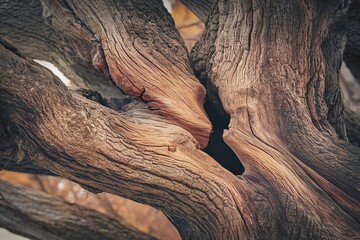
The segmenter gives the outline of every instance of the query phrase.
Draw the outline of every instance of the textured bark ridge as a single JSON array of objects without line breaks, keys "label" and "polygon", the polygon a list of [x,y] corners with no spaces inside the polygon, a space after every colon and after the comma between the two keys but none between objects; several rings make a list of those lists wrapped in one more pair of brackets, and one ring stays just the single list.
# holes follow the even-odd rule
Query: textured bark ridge
[{"label": "textured bark ridge", "polygon": [[0,35],[13,43],[25,55],[34,59],[45,60],[52,63],[70,79],[76,87],[89,88],[96,90],[106,97],[120,97],[124,95],[121,92],[112,82],[101,73],[95,70],[90,64],[85,62],[75,54],[74,50],[70,47],[69,43],[50,26],[45,23],[42,17],[42,6],[39,0],[0,0]]},{"label": "textured bark ridge", "polygon": [[205,95],[205,89],[193,75],[188,60],[188,54],[183,41],[176,30],[172,18],[159,0],[145,1],[114,1],[108,0],[92,2],[88,1],[60,1],[44,0],[44,17],[71,43],[78,54],[85,60],[92,62],[96,68],[109,73],[113,81],[126,93],[133,96],[139,97],[153,109],[169,120],[189,131],[199,142],[201,147],[206,147],[211,129],[211,125],[202,106]]},{"label": "textured bark ridge", "polygon": [[126,224],[97,212],[83,207],[71,204],[61,199],[56,198],[44,193],[13,185],[0,179],[0,225],[15,233],[18,233],[31,239],[52,239],[56,240],[81,239],[118,239],[140,239],[138,240],[156,239],[148,235],[141,232]]},{"label": "textured bark ridge", "polygon": [[[4,115],[0,117],[0,135],[1,139],[6,139],[0,146],[0,152],[2,153],[0,156],[0,170],[6,170],[33,174],[46,175],[56,175],[47,169],[37,165],[22,151],[21,146],[24,140],[18,139],[18,130],[9,126],[5,127],[8,120]],[[78,93],[87,98],[102,105],[110,108],[116,111],[121,112],[128,110],[132,110],[136,109],[140,111],[146,109],[146,105],[131,97],[127,96],[119,98],[105,98],[99,93],[93,90],[79,88],[72,92]]]}]

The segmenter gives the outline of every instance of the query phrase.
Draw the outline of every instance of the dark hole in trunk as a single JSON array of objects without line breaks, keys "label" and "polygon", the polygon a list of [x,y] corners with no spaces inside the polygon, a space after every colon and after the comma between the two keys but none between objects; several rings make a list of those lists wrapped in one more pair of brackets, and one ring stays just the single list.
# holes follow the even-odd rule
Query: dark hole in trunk
[{"label": "dark hole in trunk", "polygon": [[227,129],[229,124],[230,119],[229,115],[222,117],[215,109],[207,97],[205,104],[205,110],[207,113],[213,126],[213,132],[211,133],[208,145],[204,150],[204,151],[213,158],[220,164],[235,175],[241,175],[244,171],[244,167],[240,160],[228,145],[224,141],[222,136],[224,129]]}]

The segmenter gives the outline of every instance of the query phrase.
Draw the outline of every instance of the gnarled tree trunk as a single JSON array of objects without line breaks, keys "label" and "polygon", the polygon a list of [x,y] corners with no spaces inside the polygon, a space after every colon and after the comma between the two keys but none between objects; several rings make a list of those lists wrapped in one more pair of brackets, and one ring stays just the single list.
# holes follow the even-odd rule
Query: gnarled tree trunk
[{"label": "gnarled tree trunk", "polygon": [[[251,1],[223,0],[215,1],[208,16],[204,33],[191,52],[190,59],[172,20],[159,0],[145,2],[138,0],[67,1],[42,0],[44,17],[69,44],[79,56],[110,79],[126,93],[145,103],[115,111],[70,91],[51,73],[22,54],[7,42],[1,40],[0,57],[0,124],[0,154],[8,161],[27,161],[26,167],[49,170],[54,174],[70,179],[95,192],[104,191],[148,204],[163,211],[174,224],[184,239],[356,239],[360,233],[360,149],[347,141],[339,79],[340,68],[347,38],[349,1]],[[208,112],[217,116],[222,125],[230,119],[228,129],[224,130],[223,139],[245,167],[245,173],[237,176],[225,169],[215,160],[200,149],[208,145],[211,126],[204,108],[205,89],[200,82],[206,87],[209,101]],[[214,121],[214,128],[220,128]]]}]

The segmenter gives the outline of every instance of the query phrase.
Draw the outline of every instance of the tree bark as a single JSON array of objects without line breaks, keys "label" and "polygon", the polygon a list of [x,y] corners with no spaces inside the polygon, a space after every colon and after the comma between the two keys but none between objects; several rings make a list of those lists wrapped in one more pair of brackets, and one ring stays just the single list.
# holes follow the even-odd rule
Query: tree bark
[{"label": "tree bark", "polygon": [[[31,174],[50,175],[56,175],[47,169],[37,165],[33,163],[25,153],[21,150],[22,140],[17,138],[16,129],[6,129],[5,127],[7,119],[0,117],[0,135],[2,139],[8,140],[0,146],[0,152],[2,152],[2,155],[0,155],[0,170],[7,170],[17,172],[27,173]],[[73,92],[78,93],[87,98],[102,105],[110,108],[114,110],[119,112],[136,109],[140,110],[145,109],[145,105],[135,99],[128,96],[124,96],[121,98],[105,98],[99,93],[95,91],[87,89],[78,89]]]},{"label": "tree bark", "polygon": [[39,0],[32,0],[28,1],[22,0],[0,0],[0,35],[13,43],[25,55],[34,59],[44,60],[52,63],[72,81],[76,87],[90,88],[99,92],[104,96],[109,97],[119,97],[123,96],[120,90],[106,77],[101,73],[94,69],[91,64],[85,62],[77,56],[67,41],[50,26],[45,23],[42,16],[42,6]]},{"label": "tree bark", "polygon": [[146,5],[143,1],[120,1],[105,0],[92,3],[88,1],[63,1],[43,0],[44,16],[72,45],[81,58],[91,60],[94,67],[110,75],[115,84],[129,95],[141,98],[150,107],[161,115],[192,133],[199,142],[202,148],[206,146],[211,130],[211,125],[202,106],[205,95],[205,89],[193,75],[189,63],[188,54],[184,43],[176,29],[170,15],[160,1],[156,0],[147,1]]},{"label": "tree bark", "polygon": [[[324,194],[341,207],[340,211],[359,221],[359,176],[359,149],[337,138],[346,139],[338,81],[338,76],[341,63],[341,56],[345,46],[346,28],[345,16],[348,5],[341,1],[334,1],[330,4],[310,3],[301,1],[263,2],[254,4],[250,1],[218,1],[213,7],[203,35],[192,51],[192,57],[197,75],[204,81],[208,81],[213,93],[217,93],[224,109],[231,117],[229,128],[224,134],[224,139],[237,154],[245,166],[244,178],[249,178],[254,185],[263,182],[273,182],[264,186],[267,193],[263,196],[272,196],[274,185],[278,194],[268,202],[280,204],[274,209],[285,209],[293,214],[282,216],[289,225],[285,229],[295,225],[311,225],[315,219],[306,215],[316,198],[321,209],[326,207]],[[303,232],[299,229],[288,233],[290,238],[302,237]],[[310,201],[304,200],[301,196],[312,196]],[[332,221],[333,217],[328,216],[322,219]],[[323,193],[317,196],[319,186]],[[301,183],[300,179],[310,181]],[[298,189],[295,194],[291,189]],[[266,226],[270,229],[275,227]]]},{"label": "tree bark", "polygon": [[[200,150],[198,145],[206,146],[210,126],[202,107],[202,89],[194,79],[184,48],[171,24],[155,21],[154,11],[168,20],[163,8],[153,9],[159,3],[154,0],[149,5],[135,1],[92,3],[88,1],[65,2],[45,1],[45,14],[81,55],[88,56],[97,68],[110,73],[111,78],[124,90],[146,101],[156,99],[155,103],[148,102],[149,109],[135,109],[119,113],[70,92],[48,71],[26,58],[4,42],[0,48],[0,106],[3,129],[15,129],[13,139],[22,139],[21,151],[39,165],[80,184],[142,202],[162,210],[175,225],[184,239],[353,239],[360,235],[359,160],[360,150],[341,139],[346,139],[338,79],[346,35],[345,30],[348,2],[333,1],[329,3],[294,1],[266,1],[254,3],[250,1],[217,1],[212,8],[204,34],[191,54],[196,73],[211,88],[213,103],[224,116],[230,115],[229,129],[224,131],[223,138],[245,165],[245,173],[240,176],[233,175]],[[172,43],[179,48],[167,51],[162,48]],[[157,71],[148,70],[151,63],[156,63]],[[128,46],[130,56],[124,53],[123,46]],[[175,82],[172,74],[178,76],[180,80]],[[138,89],[146,89],[146,93],[138,93]],[[178,120],[172,116],[184,116]],[[153,82],[147,83],[145,76]],[[92,45],[92,36],[96,44]]]},{"label": "tree bark", "polygon": [[16,186],[0,179],[0,225],[17,234],[25,236],[32,239],[49,239],[60,240],[75,239],[135,239],[156,239],[151,236],[140,231],[116,219],[105,216],[105,215],[81,206],[75,205],[41,192],[31,190],[24,187]]}]

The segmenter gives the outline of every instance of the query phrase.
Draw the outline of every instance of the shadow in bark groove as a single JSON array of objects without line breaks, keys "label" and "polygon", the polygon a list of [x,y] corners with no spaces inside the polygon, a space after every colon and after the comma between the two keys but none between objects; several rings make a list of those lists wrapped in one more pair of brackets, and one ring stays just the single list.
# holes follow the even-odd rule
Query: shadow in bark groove
[{"label": "shadow in bark groove", "polygon": [[210,136],[208,146],[203,150],[225,168],[231,172],[236,175],[241,175],[244,171],[244,167],[240,160],[229,146],[224,142],[223,136],[223,130],[228,128],[230,118],[229,114],[224,117],[220,115],[212,105],[209,99],[207,97],[205,104],[205,109],[211,122],[213,126],[213,130]]}]

